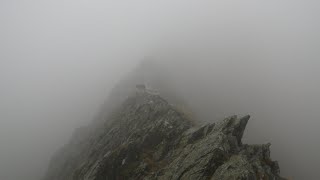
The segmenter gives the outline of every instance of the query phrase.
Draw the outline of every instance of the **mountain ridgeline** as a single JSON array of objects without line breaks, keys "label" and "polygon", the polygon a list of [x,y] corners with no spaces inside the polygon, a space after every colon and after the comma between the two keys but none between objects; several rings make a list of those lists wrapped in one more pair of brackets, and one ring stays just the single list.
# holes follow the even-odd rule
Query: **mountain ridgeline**
[{"label": "mountain ridgeline", "polygon": [[52,159],[44,180],[156,180],[258,180],[281,180],[279,167],[276,161],[271,160],[269,148],[270,144],[254,145],[243,144],[241,140],[250,116],[239,117],[232,116],[218,122],[201,125],[190,115],[166,100],[159,95],[146,92],[132,94],[110,113],[100,119],[99,123],[93,123],[87,127],[80,128],[76,130],[70,142],[61,149]]}]

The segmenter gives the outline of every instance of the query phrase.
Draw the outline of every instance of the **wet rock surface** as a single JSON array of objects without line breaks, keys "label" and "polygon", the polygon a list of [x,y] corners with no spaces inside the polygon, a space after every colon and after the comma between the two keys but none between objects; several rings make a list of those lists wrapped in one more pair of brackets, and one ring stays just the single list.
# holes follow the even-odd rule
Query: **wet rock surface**
[{"label": "wet rock surface", "polygon": [[219,180],[223,179],[230,180],[265,180],[281,179],[278,163],[270,159],[270,144],[260,145],[245,145],[241,141],[246,125],[250,117],[246,116],[241,118],[234,116],[225,119],[220,122],[209,124],[199,127],[185,113],[181,112],[158,95],[146,93],[139,93],[127,99],[116,111],[105,118],[105,123],[97,124],[79,129],[74,134],[72,140],[53,157],[47,173],[44,180],[123,180],[131,179],[138,180],[144,179],[151,180],[157,179],[162,180]]}]

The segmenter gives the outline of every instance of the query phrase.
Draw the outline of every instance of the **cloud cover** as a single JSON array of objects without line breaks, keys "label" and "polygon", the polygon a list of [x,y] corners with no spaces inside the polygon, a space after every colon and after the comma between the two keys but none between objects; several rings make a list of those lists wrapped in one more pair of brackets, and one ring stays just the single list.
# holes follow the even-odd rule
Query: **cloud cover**
[{"label": "cloud cover", "polygon": [[318,93],[320,89],[318,68],[319,64],[319,1],[255,1],[251,0],[237,1],[166,1],[129,1],[71,0],[43,1],[1,0],[0,5],[0,21],[2,25],[0,31],[0,100],[0,179],[12,180],[23,179],[33,180],[41,177],[53,152],[67,141],[74,128],[89,122],[115,83],[123,77],[145,56],[153,56],[171,68],[177,86],[197,104],[199,111],[204,119],[209,119],[210,108],[214,108],[216,113],[212,119],[235,113],[251,113],[254,118],[248,128],[247,141],[256,142],[272,141],[274,158],[279,160],[282,171],[285,176],[292,176],[296,179],[316,179],[319,147],[318,133],[319,121],[318,110],[320,99]]}]

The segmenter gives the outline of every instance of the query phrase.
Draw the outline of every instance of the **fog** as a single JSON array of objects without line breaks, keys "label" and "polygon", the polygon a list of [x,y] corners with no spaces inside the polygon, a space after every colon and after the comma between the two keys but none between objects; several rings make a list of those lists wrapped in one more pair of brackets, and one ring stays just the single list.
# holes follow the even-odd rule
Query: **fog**
[{"label": "fog", "polygon": [[57,0],[53,1],[33,0],[0,0],[0,7],[0,176],[0,180],[39,180],[45,172],[49,161],[54,152],[68,141],[74,129],[90,122],[114,86],[137,66],[144,57],[150,57],[165,69],[174,87],[189,102],[201,121],[214,121],[232,114],[251,114],[252,118],[247,128],[244,141],[250,143],[272,143],[272,157],[280,162],[281,175],[295,179],[318,179],[317,166],[320,161],[319,119],[320,95],[319,48],[320,43],[319,2],[302,0],[262,1],[254,0],[234,1],[197,1],[179,0],[145,1]]}]

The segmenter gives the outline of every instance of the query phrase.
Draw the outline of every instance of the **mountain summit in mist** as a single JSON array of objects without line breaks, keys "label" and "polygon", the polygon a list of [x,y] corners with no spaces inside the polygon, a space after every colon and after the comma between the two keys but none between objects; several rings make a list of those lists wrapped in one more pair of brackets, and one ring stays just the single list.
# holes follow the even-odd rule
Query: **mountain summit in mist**
[{"label": "mountain summit in mist", "polygon": [[279,167],[277,162],[271,160],[269,148],[270,144],[256,145],[243,144],[241,140],[247,123],[250,117],[246,116],[240,118],[233,116],[216,123],[209,124],[202,126],[198,125],[195,120],[182,110],[169,103],[159,95],[151,94],[147,92],[140,92],[130,96],[113,112],[104,118],[105,122],[88,126],[77,130],[69,144],[65,145],[52,159],[47,173],[44,180],[130,180],[152,179],[169,180],[187,179],[194,180],[211,180],[236,179],[247,180],[264,179],[269,180],[277,179],[281,180]]}]

